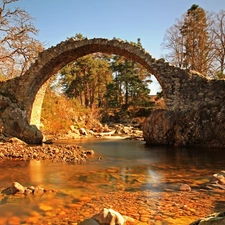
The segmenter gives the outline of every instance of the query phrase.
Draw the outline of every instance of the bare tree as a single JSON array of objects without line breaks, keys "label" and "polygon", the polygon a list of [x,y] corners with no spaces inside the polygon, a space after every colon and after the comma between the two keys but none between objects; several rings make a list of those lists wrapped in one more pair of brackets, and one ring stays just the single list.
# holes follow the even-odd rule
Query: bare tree
[{"label": "bare tree", "polygon": [[170,50],[165,56],[166,60],[167,60],[175,66],[184,67],[184,61],[185,57],[184,53],[184,38],[182,34],[180,32],[181,27],[182,29],[183,21],[181,20],[176,20],[176,23],[168,29],[166,31],[162,45],[163,48],[169,50]]},{"label": "bare tree", "polygon": [[43,46],[35,37],[38,33],[32,22],[33,18],[24,10],[19,8],[18,7],[12,10],[8,7],[11,3],[19,1],[17,0],[0,0],[0,76],[3,77],[10,78],[22,75],[27,69],[36,57],[38,52],[43,51]]},{"label": "bare tree", "polygon": [[211,20],[210,32],[213,39],[213,44],[212,46],[214,51],[214,55],[215,71],[218,77],[224,77],[225,75],[225,10],[222,10],[218,13],[212,13]]}]

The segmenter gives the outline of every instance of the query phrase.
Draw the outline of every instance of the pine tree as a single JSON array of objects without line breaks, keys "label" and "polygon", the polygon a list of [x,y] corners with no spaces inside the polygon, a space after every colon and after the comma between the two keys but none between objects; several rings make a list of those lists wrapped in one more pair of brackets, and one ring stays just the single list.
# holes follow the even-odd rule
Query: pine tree
[{"label": "pine tree", "polygon": [[80,105],[87,107],[91,107],[93,104],[100,105],[103,103],[103,97],[105,93],[107,84],[112,80],[112,76],[109,67],[109,61],[105,55],[104,56],[98,53],[90,55],[84,56],[71,63],[64,67],[61,71],[61,78],[65,93],[69,98],[74,98],[79,99]]},{"label": "pine tree", "polygon": [[[114,75],[113,83],[109,85],[107,90],[106,97],[110,99],[111,102],[118,107],[122,107],[126,109],[129,105],[136,106],[145,105],[145,103],[149,102],[149,96],[150,90],[148,85],[151,81],[150,78],[151,74],[143,67],[139,64],[135,62],[121,56],[116,56],[113,57],[111,68]],[[113,93],[110,89],[114,89]]]}]

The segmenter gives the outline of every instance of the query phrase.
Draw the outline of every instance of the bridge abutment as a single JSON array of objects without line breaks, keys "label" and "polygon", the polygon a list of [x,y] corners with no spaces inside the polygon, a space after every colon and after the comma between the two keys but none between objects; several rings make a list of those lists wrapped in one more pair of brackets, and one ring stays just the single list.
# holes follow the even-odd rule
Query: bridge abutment
[{"label": "bridge abutment", "polygon": [[[27,113],[23,106],[21,106],[15,97],[10,94],[8,96],[5,91],[1,88],[0,99],[0,136],[3,135],[7,137],[16,137],[26,142],[26,143],[35,144],[41,144],[43,139],[43,136],[40,130],[34,125],[30,125],[28,121],[27,114]],[[1,87],[1,82],[0,85]]]}]

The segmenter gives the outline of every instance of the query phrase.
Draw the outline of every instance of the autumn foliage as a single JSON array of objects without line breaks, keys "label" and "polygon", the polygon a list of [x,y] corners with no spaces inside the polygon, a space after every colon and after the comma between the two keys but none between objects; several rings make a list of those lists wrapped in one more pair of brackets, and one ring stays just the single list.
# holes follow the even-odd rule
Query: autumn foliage
[{"label": "autumn foliage", "polygon": [[75,128],[91,128],[92,124],[98,116],[97,110],[93,108],[85,108],[81,107],[78,101],[69,99],[63,95],[58,95],[53,91],[49,88],[46,93],[42,107],[42,116],[41,120],[42,124],[42,128],[41,129],[44,134],[53,135],[66,134],[70,130],[72,125]]}]

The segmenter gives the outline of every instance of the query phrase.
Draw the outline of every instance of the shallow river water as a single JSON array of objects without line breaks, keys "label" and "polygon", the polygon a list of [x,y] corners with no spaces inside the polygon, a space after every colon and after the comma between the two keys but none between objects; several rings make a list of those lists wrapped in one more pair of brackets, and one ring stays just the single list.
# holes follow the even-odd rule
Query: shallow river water
[{"label": "shallow river water", "polygon": [[[174,199],[180,195],[178,189],[180,184],[189,184],[193,190],[199,190],[201,185],[205,184],[211,179],[212,175],[225,169],[225,151],[221,149],[191,148],[157,147],[147,147],[144,142],[133,140],[111,139],[80,140],[68,143],[81,145],[85,148],[94,150],[95,154],[86,163],[78,165],[72,165],[65,163],[55,163],[44,161],[32,161],[28,162],[18,161],[0,161],[0,187],[2,188],[11,186],[12,182],[16,181],[20,183],[24,186],[39,186],[49,189],[53,189],[58,191],[57,193],[47,194],[40,196],[21,198],[6,198],[1,200],[0,205],[0,224],[45,224],[44,218],[47,218],[49,224],[75,224],[77,222],[90,217],[97,213],[104,207],[114,207],[119,211],[149,224],[168,224],[177,224],[175,223],[163,223],[163,218],[170,217],[176,218],[183,215],[176,215],[175,211],[164,215],[160,212],[161,217],[156,217],[159,213],[161,194],[167,191],[166,193],[174,192]],[[141,202],[141,207],[145,209],[144,212],[133,212],[140,210],[140,204],[132,210],[131,209],[137,202]],[[149,203],[150,197],[155,199],[154,206]],[[225,209],[225,205],[222,204],[221,209]],[[216,206],[211,206],[213,212]],[[70,219],[68,214],[72,214]],[[149,210],[145,211],[148,206]],[[154,221],[150,223],[149,220]]]}]

